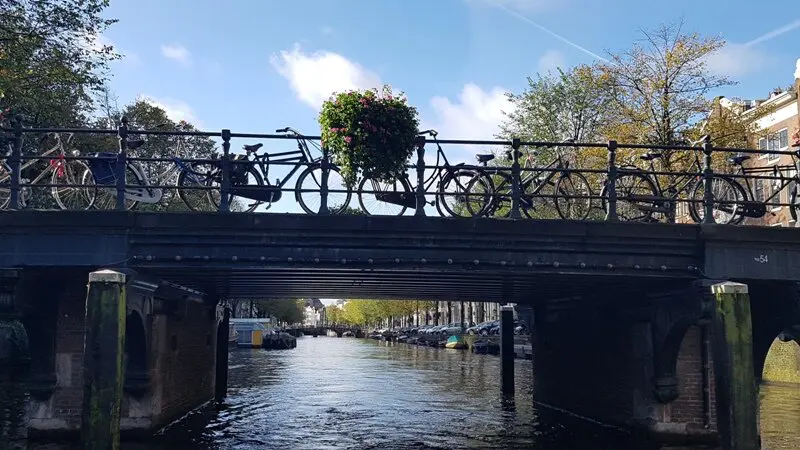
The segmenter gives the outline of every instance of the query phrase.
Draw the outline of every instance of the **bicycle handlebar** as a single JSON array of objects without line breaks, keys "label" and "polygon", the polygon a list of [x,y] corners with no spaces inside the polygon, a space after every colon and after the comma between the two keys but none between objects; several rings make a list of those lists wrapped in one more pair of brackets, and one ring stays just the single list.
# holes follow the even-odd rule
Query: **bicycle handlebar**
[{"label": "bicycle handlebar", "polygon": [[435,138],[438,134],[438,132],[437,131],[433,129],[428,129],[430,130],[426,130],[418,132],[418,136],[426,135],[426,134],[431,136]]}]

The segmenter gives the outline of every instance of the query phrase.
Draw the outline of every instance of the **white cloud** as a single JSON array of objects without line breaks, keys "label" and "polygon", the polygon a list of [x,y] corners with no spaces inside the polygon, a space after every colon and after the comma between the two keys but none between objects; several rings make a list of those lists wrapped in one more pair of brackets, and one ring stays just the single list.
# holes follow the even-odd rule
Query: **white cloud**
[{"label": "white cloud", "polygon": [[162,98],[156,98],[146,95],[142,95],[136,100],[144,101],[154,106],[156,106],[164,110],[167,114],[168,118],[176,122],[183,120],[189,122],[199,129],[203,129],[205,128],[201,120],[196,115],[190,105],[183,101],[166,97]]},{"label": "white cloud", "polygon": [[538,60],[538,69],[539,73],[544,74],[550,72],[555,73],[558,68],[566,68],[566,63],[564,55],[561,51],[551,49],[546,51]]},{"label": "white cloud", "polygon": [[774,60],[771,57],[756,48],[748,45],[729,43],[717,51],[709,55],[706,59],[707,68],[713,73],[717,75],[724,76],[739,77],[758,72],[762,70]]},{"label": "white cloud", "polygon": [[171,44],[167,45],[161,45],[161,51],[162,55],[167,58],[175,61],[185,66],[191,65],[191,55],[189,51],[183,46],[179,44]]},{"label": "white cloud", "polygon": [[336,32],[335,31],[331,26],[324,26],[320,28],[320,32],[325,35],[332,35]]},{"label": "white cloud", "polygon": [[485,91],[477,85],[471,83],[464,86],[456,103],[445,97],[437,96],[432,98],[430,102],[435,117],[429,122],[440,132],[440,137],[444,139],[485,140],[492,140],[499,131],[499,126],[503,121],[505,117],[503,113],[512,111],[513,105],[504,94],[508,91],[501,87],[493,87],[490,91]]},{"label": "white cloud", "polygon": [[796,79],[800,79],[800,58],[798,58],[798,60],[796,62],[796,66],[794,74],[794,78]]},{"label": "white cloud", "polygon": [[291,87],[299,99],[317,110],[334,92],[352,89],[359,89],[378,88],[381,84],[380,77],[357,63],[351,61],[339,54],[327,51],[319,51],[312,53],[304,53],[297,43],[291,51],[283,51],[278,55],[273,55],[270,60],[278,73],[289,81]]}]

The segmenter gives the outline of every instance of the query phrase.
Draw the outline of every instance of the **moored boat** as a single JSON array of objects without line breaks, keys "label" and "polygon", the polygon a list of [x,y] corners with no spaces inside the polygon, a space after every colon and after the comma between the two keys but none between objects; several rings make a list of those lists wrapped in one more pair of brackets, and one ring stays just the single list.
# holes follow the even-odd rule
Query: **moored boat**
[{"label": "moored boat", "polygon": [[453,335],[448,338],[445,344],[445,348],[456,349],[464,349],[468,348],[468,346],[464,339],[460,336]]}]

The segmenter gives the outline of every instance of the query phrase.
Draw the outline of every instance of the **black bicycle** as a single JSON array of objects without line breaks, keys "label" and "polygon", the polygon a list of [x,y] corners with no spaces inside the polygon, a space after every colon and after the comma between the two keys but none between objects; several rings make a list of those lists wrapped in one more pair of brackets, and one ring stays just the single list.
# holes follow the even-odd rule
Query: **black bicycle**
[{"label": "black bicycle", "polygon": [[[592,188],[584,175],[570,170],[570,159],[560,146],[554,146],[554,157],[546,166],[536,167],[534,162],[539,153],[536,149],[526,153],[516,150],[523,159],[520,189],[519,208],[524,217],[541,219],[550,218],[559,218],[567,220],[585,220],[592,210]],[[471,216],[508,217],[511,212],[513,178],[509,168],[487,167],[488,163],[496,158],[494,154],[478,154],[477,161],[485,167],[477,172],[476,176],[470,183],[468,192],[473,199],[468,204]],[[507,160],[513,160],[512,150],[507,150],[506,155]],[[551,202],[554,204],[556,215],[552,214]]]},{"label": "black bicycle", "polygon": [[[462,167],[463,163],[454,165],[450,164],[440,144],[436,139],[438,134],[434,129],[419,132],[419,136],[430,135],[437,146],[435,169],[422,183],[426,192],[436,183],[435,200],[425,205],[435,205],[440,215],[458,217],[470,217],[463,205],[467,200],[465,195],[469,181],[473,178],[476,172]],[[359,202],[362,210],[369,215],[402,215],[409,209],[417,209],[416,191],[417,187],[416,183],[412,183],[408,174],[404,172],[389,182],[377,180],[368,175],[361,179],[357,189]]]},{"label": "black bicycle", "polygon": [[[320,195],[322,180],[321,156],[313,157],[309,149],[308,142],[302,134],[289,127],[276,130],[277,134],[285,134],[295,137],[297,150],[273,153],[258,153],[263,143],[242,146],[244,154],[233,155],[230,179],[229,205],[242,204],[244,212],[251,212],[264,203],[267,208],[281,199],[286,186],[293,175],[302,169],[294,187],[295,198],[305,212],[312,215],[319,213],[321,199]],[[328,178],[328,209],[331,214],[338,214],[345,210],[349,204],[352,193],[346,186],[337,167],[331,163]],[[221,161],[216,160],[211,163],[206,163],[205,177],[208,186],[216,187],[208,191],[209,201],[218,208],[221,197],[219,190],[222,180]],[[269,177],[270,164],[287,164],[293,167],[284,177],[276,179],[275,184],[270,183]],[[317,144],[312,142],[313,146],[321,152],[321,148]],[[200,172],[200,168],[196,166],[193,170]],[[177,185],[182,185],[179,179]]]}]

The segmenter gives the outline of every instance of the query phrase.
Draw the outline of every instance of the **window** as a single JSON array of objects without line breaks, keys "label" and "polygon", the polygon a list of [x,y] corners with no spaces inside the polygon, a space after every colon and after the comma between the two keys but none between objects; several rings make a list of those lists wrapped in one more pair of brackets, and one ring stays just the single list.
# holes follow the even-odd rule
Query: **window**
[{"label": "window", "polygon": [[754,196],[754,200],[758,202],[764,202],[765,198],[764,185],[765,180],[761,179],[753,179]]},{"label": "window", "polygon": [[[760,138],[758,144],[759,150],[780,151],[784,151],[788,149],[789,143],[789,138],[788,129],[785,128],[776,132],[772,133],[765,137]],[[762,159],[766,159],[770,162],[779,161],[781,154],[767,154],[759,156]]]}]

